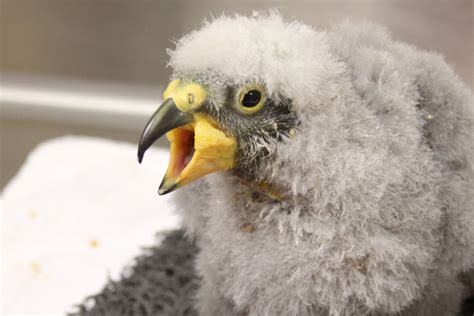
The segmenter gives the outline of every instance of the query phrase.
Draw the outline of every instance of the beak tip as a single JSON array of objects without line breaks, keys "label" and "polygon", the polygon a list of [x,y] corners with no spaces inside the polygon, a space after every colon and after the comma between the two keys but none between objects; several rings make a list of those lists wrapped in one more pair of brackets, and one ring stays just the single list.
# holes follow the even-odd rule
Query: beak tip
[{"label": "beak tip", "polygon": [[177,107],[172,98],[168,98],[163,103],[155,112],[149,120],[144,129],[140,137],[138,149],[138,162],[141,163],[145,153],[153,144],[153,143],[167,132],[177,127],[187,124],[193,120],[193,116],[189,113],[181,112]]},{"label": "beak tip", "polygon": [[174,185],[168,186],[164,185],[164,181],[163,181],[159,188],[158,193],[160,196],[163,195],[170,193],[178,188],[178,187],[177,183],[173,184]]},{"label": "beak tip", "polygon": [[138,147],[137,156],[138,162],[141,164],[143,160],[145,153],[148,148],[141,143],[140,143]]}]

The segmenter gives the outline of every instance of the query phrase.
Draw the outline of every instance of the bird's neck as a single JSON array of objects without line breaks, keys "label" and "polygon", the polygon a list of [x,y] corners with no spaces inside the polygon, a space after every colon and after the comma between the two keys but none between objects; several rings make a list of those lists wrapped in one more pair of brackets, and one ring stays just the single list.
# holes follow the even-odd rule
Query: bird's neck
[{"label": "bird's neck", "polygon": [[276,185],[271,183],[267,181],[251,181],[245,183],[253,194],[258,194],[263,196],[267,199],[272,200],[276,202],[286,199],[285,195],[283,190]]}]

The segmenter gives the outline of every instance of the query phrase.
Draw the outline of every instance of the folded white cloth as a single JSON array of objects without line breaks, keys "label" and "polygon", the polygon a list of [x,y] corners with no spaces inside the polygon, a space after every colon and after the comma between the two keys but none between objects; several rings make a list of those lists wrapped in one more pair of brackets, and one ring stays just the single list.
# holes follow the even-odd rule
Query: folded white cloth
[{"label": "folded white cloth", "polygon": [[158,197],[157,189],[166,168],[168,157],[168,150],[156,148],[148,151],[144,165],[139,165],[136,159],[136,145],[99,139],[72,136],[55,139],[41,144],[32,152],[16,177],[7,185],[2,196],[3,278],[3,314],[14,313],[64,313],[86,296],[100,291],[108,277],[117,278],[124,266],[140,253],[140,247],[155,244],[154,236],[157,232],[178,228],[179,221],[168,201],[168,196]]}]

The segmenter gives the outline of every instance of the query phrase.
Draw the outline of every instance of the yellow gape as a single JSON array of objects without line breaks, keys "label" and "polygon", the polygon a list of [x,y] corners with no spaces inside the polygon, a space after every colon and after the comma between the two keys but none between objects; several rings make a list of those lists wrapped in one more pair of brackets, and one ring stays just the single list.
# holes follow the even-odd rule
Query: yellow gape
[{"label": "yellow gape", "polygon": [[227,170],[232,168],[235,162],[236,142],[234,138],[226,136],[225,133],[216,127],[214,122],[199,114],[194,114],[195,120],[188,125],[169,131],[166,135],[171,144],[170,153],[170,162],[160,190],[164,192],[169,188],[176,189],[193,181],[205,175],[221,170]]},{"label": "yellow gape", "polygon": [[197,111],[206,102],[206,89],[197,83],[189,82],[184,83],[179,80],[173,80],[163,94],[164,101],[160,108],[155,112],[145,128],[140,140],[138,157],[140,162],[144,153],[156,140],[166,133],[167,137],[171,144],[169,165],[165,176],[160,186],[159,194],[166,194],[207,174],[221,170],[226,170],[234,168],[237,143],[234,137],[227,135],[219,124],[201,111]]}]

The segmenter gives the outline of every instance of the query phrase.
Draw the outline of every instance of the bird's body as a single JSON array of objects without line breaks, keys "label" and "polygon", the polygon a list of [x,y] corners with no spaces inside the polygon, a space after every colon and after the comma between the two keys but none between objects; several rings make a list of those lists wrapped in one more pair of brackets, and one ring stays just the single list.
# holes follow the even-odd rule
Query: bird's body
[{"label": "bird's body", "polygon": [[[201,178],[176,192],[174,198],[183,215],[186,232],[198,244],[197,271],[202,280],[195,300],[201,315],[359,315],[363,314],[454,315],[468,290],[458,278],[462,273],[471,274],[474,267],[473,110],[472,92],[462,83],[439,55],[423,51],[391,39],[384,29],[369,23],[355,24],[343,23],[327,31],[317,31],[298,22],[285,22],[276,12],[249,17],[238,16],[218,18],[180,40],[171,55],[174,78],[203,85],[212,101],[203,105],[204,111],[237,141],[235,168]],[[223,105],[242,87],[252,82],[265,87],[267,109],[241,118]]]}]

